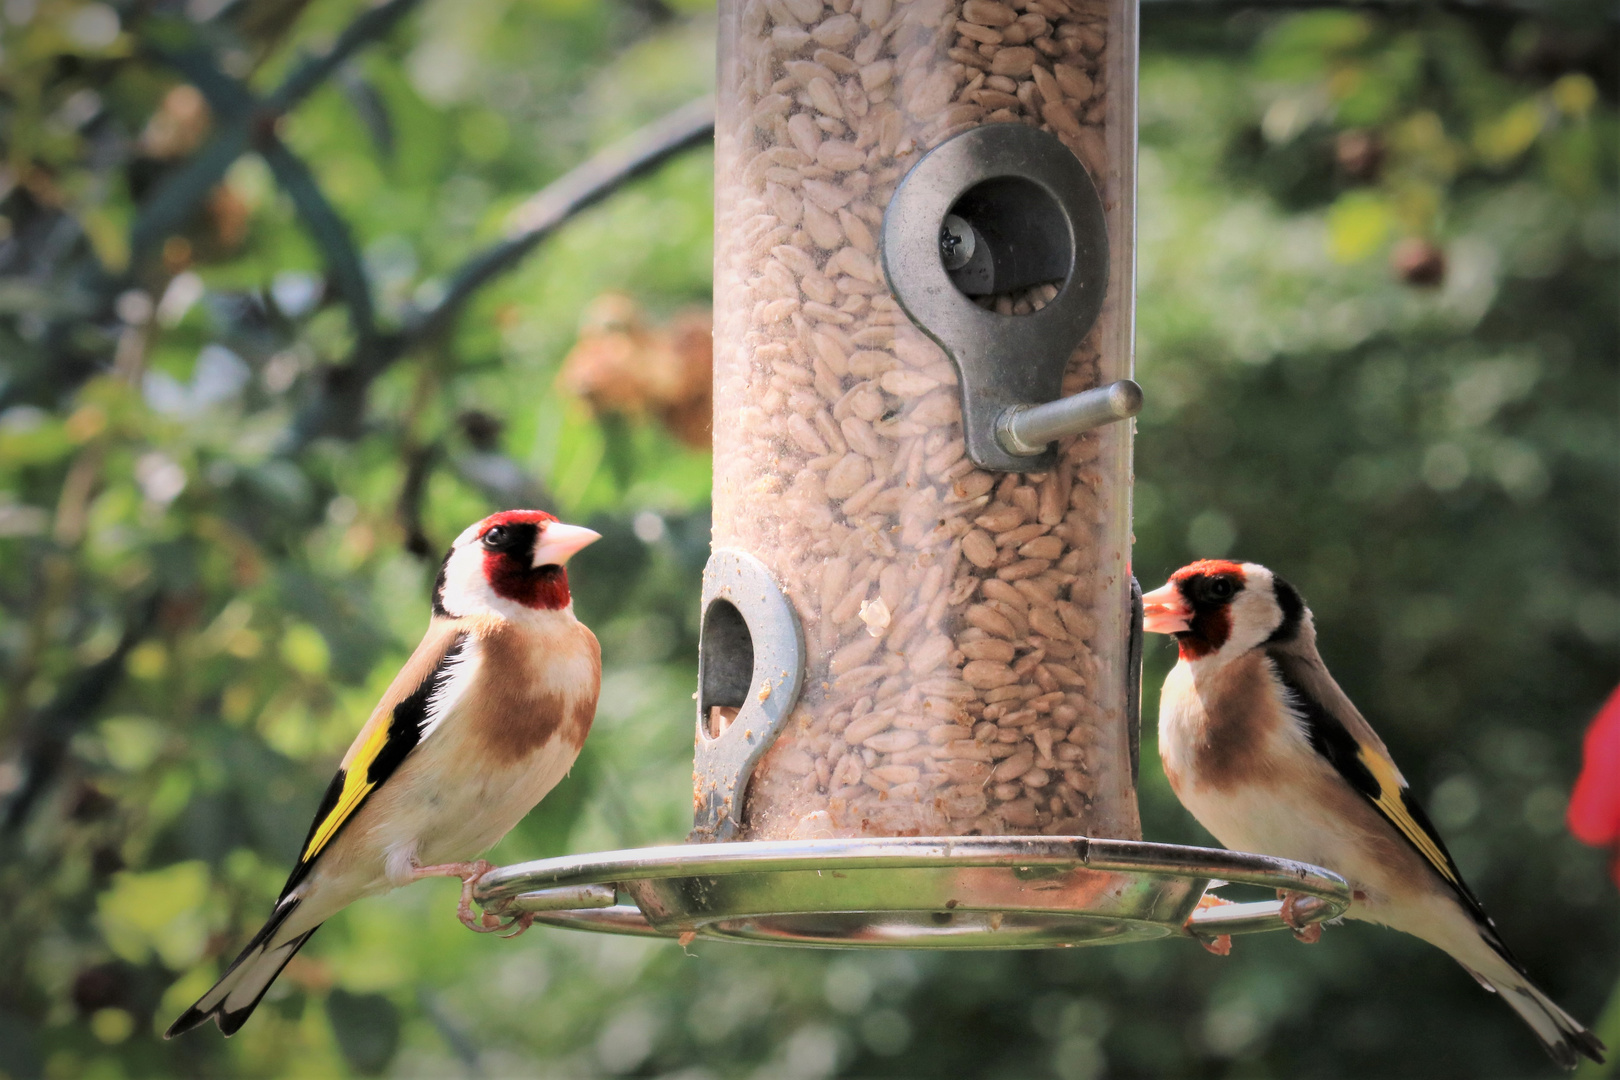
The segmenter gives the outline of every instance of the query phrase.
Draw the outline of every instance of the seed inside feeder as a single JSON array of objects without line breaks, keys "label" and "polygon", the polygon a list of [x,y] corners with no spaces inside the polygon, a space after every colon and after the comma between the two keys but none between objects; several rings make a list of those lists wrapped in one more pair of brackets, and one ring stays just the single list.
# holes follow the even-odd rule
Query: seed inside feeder
[{"label": "seed inside feeder", "polygon": [[[885,282],[877,239],[894,187],[925,151],[971,126],[1004,122],[1037,125],[1057,137],[1086,165],[1104,198],[1113,253],[1107,302],[1097,325],[1069,362],[1065,395],[1130,376],[1133,6],[1067,0],[722,0],[716,198],[714,543],[758,556],[793,602],[804,632],[807,667],[800,702],[751,779],[742,816],[745,838],[1039,833],[1139,837],[1125,721],[1130,429],[1121,423],[1058,443],[1058,465],[1039,475],[979,471],[965,455],[957,373],[950,359],[903,314]],[[1057,295],[1059,282],[974,298],[1005,316],[1037,310]],[[941,222],[941,261],[967,266],[976,242],[970,224]]]}]

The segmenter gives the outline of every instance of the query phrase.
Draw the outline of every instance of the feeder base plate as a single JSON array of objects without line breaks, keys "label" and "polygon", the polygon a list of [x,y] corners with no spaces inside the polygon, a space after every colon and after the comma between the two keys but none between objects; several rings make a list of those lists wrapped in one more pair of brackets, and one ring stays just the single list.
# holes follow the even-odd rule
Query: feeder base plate
[{"label": "feeder base plate", "polygon": [[1211,937],[1284,928],[1279,901],[1201,905],[1207,889],[1222,882],[1294,892],[1310,898],[1294,906],[1296,920],[1310,924],[1336,918],[1350,906],[1349,887],[1336,874],[1306,864],[1225,850],[1079,837],[1014,836],[832,839],[673,845],[544,860],[494,869],[479,882],[474,897],[489,911],[538,913],[535,921],[566,928],[683,939],[703,938],[810,947],[867,948],[1023,949],[1122,943],[1174,936]]}]

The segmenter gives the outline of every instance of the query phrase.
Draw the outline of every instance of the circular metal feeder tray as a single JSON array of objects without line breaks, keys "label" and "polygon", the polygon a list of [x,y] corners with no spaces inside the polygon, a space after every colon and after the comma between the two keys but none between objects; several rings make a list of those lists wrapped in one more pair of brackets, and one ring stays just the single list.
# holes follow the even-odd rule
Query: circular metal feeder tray
[{"label": "circular metal feeder tray", "polygon": [[1042,948],[1131,942],[1175,936],[1213,937],[1284,928],[1279,901],[1201,904],[1209,886],[1225,882],[1289,891],[1308,897],[1293,909],[1297,921],[1315,923],[1338,917],[1350,905],[1350,889],[1340,876],[1307,864],[1237,852],[1153,843],[1071,837],[1018,836],[889,838],[739,842],[662,846],[535,861],[494,869],[480,880],[474,896],[484,908],[508,914],[536,912],[535,921],[558,927],[635,935],[714,939],[812,947],[988,949]]}]

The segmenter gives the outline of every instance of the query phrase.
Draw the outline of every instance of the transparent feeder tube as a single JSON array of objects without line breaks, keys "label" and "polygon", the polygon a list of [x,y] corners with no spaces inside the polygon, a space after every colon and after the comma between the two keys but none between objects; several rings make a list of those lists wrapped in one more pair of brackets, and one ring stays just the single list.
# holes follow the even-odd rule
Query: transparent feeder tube
[{"label": "transparent feeder tube", "polygon": [[[878,244],[884,210],[899,180],[928,149],[973,126],[1010,121],[1044,127],[1081,159],[1104,197],[1111,254],[1107,300],[1098,323],[1069,362],[1066,395],[1132,375],[1136,41],[1135,2],[1079,3],[1068,0],[721,0],[716,180],[714,544],[755,554],[774,574],[801,618],[808,656],[803,695],[784,729],[756,769],[743,806],[745,839],[1034,833],[1140,837],[1126,720],[1131,423],[1117,423],[1059,442],[1059,465],[1043,475],[980,471],[965,455],[957,373],[949,357],[910,323],[886,286]],[[1057,294],[1053,283],[979,301],[1009,316],[1029,312]]]}]

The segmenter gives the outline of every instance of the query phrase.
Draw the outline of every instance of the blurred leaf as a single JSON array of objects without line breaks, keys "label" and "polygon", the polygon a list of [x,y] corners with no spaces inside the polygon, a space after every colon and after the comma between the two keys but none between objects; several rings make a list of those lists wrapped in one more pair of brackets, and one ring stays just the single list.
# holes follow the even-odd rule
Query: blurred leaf
[{"label": "blurred leaf", "polygon": [[401,1046],[401,1021],[399,1010],[386,996],[379,994],[354,994],[337,987],[327,996],[326,1010],[339,1046],[346,1060],[357,1073],[369,1076],[381,1075],[393,1061]]},{"label": "blurred leaf", "polygon": [[1363,260],[1383,247],[1389,239],[1394,225],[1394,217],[1386,201],[1376,193],[1353,191],[1341,196],[1330,209],[1327,220],[1331,253],[1338,262],[1349,263]]},{"label": "blurred leaf", "polygon": [[200,911],[210,889],[208,865],[196,860],[145,873],[124,872],[116,875],[110,889],[97,898],[98,918],[109,947],[119,956],[133,963],[144,963],[154,950],[165,964],[173,970],[183,970],[197,961],[205,944],[206,928]]}]

